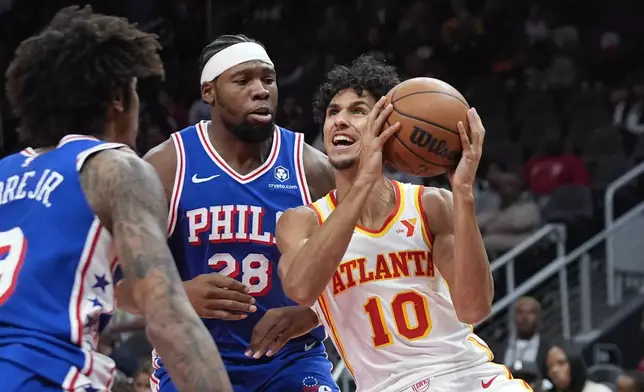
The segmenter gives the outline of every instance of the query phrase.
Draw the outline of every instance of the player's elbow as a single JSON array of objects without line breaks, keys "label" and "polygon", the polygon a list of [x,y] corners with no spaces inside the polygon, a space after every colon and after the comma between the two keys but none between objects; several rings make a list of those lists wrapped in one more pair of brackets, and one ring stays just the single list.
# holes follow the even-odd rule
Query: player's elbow
[{"label": "player's elbow", "polygon": [[288,298],[302,306],[312,306],[317,299],[317,297],[306,284],[302,284],[302,280],[295,275],[297,272],[296,268],[288,268],[293,264],[289,258],[288,260],[288,255],[283,254],[278,265],[278,272],[282,283],[282,287],[284,292]]},{"label": "player's elbow", "polygon": [[306,286],[300,283],[299,284],[293,281],[294,280],[282,279],[283,289],[285,293],[288,298],[300,305],[310,307],[316,302],[317,298]]},{"label": "player's elbow", "polygon": [[470,306],[456,307],[456,311],[458,319],[463,323],[473,325],[478,323],[486,319],[491,313],[491,304],[484,302],[483,303],[479,303],[474,306]]}]

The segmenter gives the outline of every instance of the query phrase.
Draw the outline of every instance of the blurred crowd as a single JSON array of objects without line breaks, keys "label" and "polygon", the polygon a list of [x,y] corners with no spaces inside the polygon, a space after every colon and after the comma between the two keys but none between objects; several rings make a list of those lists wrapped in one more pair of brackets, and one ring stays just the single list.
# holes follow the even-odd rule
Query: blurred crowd
[{"label": "blurred crowd", "polygon": [[[140,83],[141,110],[139,148],[141,154],[165,140],[170,133],[209,117],[209,107],[200,100],[198,56],[204,46],[221,33],[242,33],[263,42],[277,67],[280,96],[278,124],[305,134],[307,141],[322,150],[320,130],[312,121],[311,98],[325,72],[336,63],[345,63],[366,52],[395,65],[404,77],[426,76],[441,78],[458,88],[481,115],[487,130],[484,161],[479,173],[476,199],[480,225],[491,259],[514,247],[547,222],[564,222],[570,226],[569,246],[574,246],[601,229],[602,193],[610,182],[644,159],[644,37],[641,20],[644,4],[641,0],[623,0],[613,3],[602,0],[429,0],[421,1],[361,0],[309,2],[290,0],[254,1],[145,0],[89,1],[96,11],[125,16],[161,36],[167,80],[147,80]],[[533,366],[534,373],[548,378],[557,390],[602,391],[598,389],[556,386],[563,376],[554,369],[555,357],[568,364],[568,383],[584,386],[589,374],[574,349],[562,343],[554,354],[551,343],[538,340],[538,301],[524,300],[516,304],[517,334],[495,350],[498,360],[519,371]],[[142,323],[127,314],[118,314],[110,331],[103,336],[101,348],[116,359],[121,372],[121,390],[148,391],[147,377],[153,364],[135,358],[149,358],[150,348],[142,334]],[[47,23],[56,10],[74,1],[4,0],[0,2],[0,69],[5,69],[18,43]],[[3,94],[0,100],[0,157],[21,147],[16,131],[19,124],[12,115]],[[606,381],[615,391],[644,391],[641,374],[631,373]],[[644,184],[638,183],[618,195],[618,209],[626,210],[644,195]],[[446,178],[418,179],[390,171],[389,175],[405,181],[446,187]],[[524,279],[542,266],[540,257],[522,264],[518,272]]]},{"label": "blurred crowd", "polygon": [[617,366],[608,364],[595,364],[588,366],[584,358],[582,346],[559,339],[552,341],[542,331],[542,307],[534,297],[522,297],[514,305],[514,317],[512,321],[516,332],[506,340],[491,346],[495,356],[495,361],[503,364],[512,370],[513,376],[528,381],[536,392],[550,390],[561,392],[644,392],[644,313],[642,313],[639,334],[633,341],[640,353],[641,359],[636,369],[629,369],[625,371]]}]

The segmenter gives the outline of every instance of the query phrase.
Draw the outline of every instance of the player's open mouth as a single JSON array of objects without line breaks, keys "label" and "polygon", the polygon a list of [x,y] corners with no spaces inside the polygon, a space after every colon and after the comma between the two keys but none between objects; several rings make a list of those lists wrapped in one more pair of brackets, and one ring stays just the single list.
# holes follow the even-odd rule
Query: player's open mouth
[{"label": "player's open mouth", "polygon": [[339,134],[337,134],[333,137],[332,142],[335,147],[347,147],[351,146],[355,143],[355,139],[347,135]]},{"label": "player's open mouth", "polygon": [[266,107],[261,107],[251,112],[248,116],[252,121],[263,123],[267,123],[271,121],[272,121],[273,116],[271,111],[270,108]]}]

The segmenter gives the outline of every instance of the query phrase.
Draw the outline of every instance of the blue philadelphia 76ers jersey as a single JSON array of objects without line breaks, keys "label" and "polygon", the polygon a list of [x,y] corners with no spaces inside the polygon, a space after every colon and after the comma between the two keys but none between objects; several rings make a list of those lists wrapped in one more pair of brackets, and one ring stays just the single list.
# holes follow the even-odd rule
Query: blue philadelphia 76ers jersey
[{"label": "blue philadelphia 76ers jersey", "polygon": [[[303,136],[275,126],[272,146],[267,159],[260,167],[246,175],[240,175],[229,167],[210,142],[207,129],[209,122],[202,122],[172,135],[178,160],[169,221],[170,245],[183,280],[190,280],[202,274],[217,272],[235,278],[250,288],[249,294],[256,298],[257,312],[248,316],[245,320],[231,321],[212,319],[204,320],[225,360],[237,363],[241,361],[258,361],[244,357],[244,353],[249,344],[254,327],[268,309],[296,305],[284,294],[277,267],[280,255],[275,242],[275,229],[277,220],[284,211],[311,202],[302,162]],[[305,350],[305,342],[322,341],[325,337],[324,329],[318,327],[310,334],[290,342],[291,349],[285,347],[279,354],[287,353],[291,350]]]},{"label": "blue philadelphia 76ers jersey", "polygon": [[103,228],[87,202],[80,183],[79,172],[87,158],[98,151],[123,147],[119,144],[107,143],[86,136],[68,135],[52,150],[39,154],[30,148],[0,160],[0,360],[14,363],[26,369],[32,369],[35,376],[60,386],[64,390],[109,390],[112,383],[115,367],[111,359],[95,351],[98,344],[98,335],[114,310],[113,271],[117,263],[113,252],[111,235]]}]

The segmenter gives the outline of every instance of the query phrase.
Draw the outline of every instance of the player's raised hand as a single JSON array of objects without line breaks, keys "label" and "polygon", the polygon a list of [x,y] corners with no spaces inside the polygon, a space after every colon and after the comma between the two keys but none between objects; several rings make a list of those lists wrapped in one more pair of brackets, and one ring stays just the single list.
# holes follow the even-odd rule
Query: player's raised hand
[{"label": "player's raised hand", "polygon": [[184,287],[190,301],[198,315],[202,318],[210,318],[228,320],[238,320],[245,319],[248,313],[252,313],[256,311],[255,300],[252,296],[248,295],[248,287],[235,279],[215,273],[211,273],[198,276],[191,280],[184,283]]},{"label": "player's raised hand", "polygon": [[462,156],[456,169],[452,172],[448,173],[453,190],[464,187],[471,187],[475,180],[477,170],[480,162],[485,134],[485,130],[480,117],[474,108],[470,108],[467,113],[470,130],[470,136],[468,136],[464,123],[460,122],[457,125],[463,148]]},{"label": "player's raised hand", "polygon": [[401,125],[397,122],[384,128],[387,119],[393,110],[392,104],[386,104],[386,98],[382,97],[374,106],[368,116],[366,128],[361,136],[361,153],[357,180],[368,182],[373,182],[380,178],[383,172],[383,157],[382,152],[384,144],[393,134],[399,130]]},{"label": "player's raised hand", "polygon": [[250,345],[245,354],[256,359],[260,358],[265,354],[270,357],[276,353],[291,339],[304,335],[319,324],[317,316],[310,308],[301,306],[290,306],[286,307],[269,309],[256,325],[252,334]]}]

